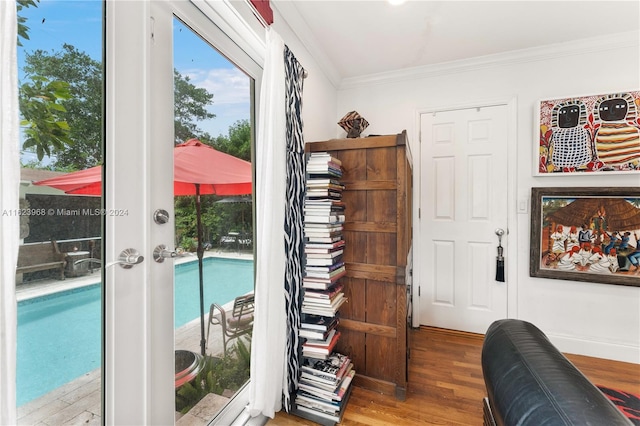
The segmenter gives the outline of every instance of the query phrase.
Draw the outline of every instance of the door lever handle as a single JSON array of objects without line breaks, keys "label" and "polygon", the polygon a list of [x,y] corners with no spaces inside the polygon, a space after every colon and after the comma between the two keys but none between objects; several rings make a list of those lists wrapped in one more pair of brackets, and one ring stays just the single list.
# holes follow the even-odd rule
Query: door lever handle
[{"label": "door lever handle", "polygon": [[118,259],[105,265],[105,268],[118,264],[125,269],[129,269],[138,264],[143,262],[144,258],[137,250],[132,248],[129,248],[122,251],[118,257]]},{"label": "door lever handle", "polygon": [[164,262],[165,259],[170,258],[183,257],[189,254],[183,252],[175,251],[168,250],[166,245],[160,243],[154,250],[153,255],[154,261],[160,263]]}]

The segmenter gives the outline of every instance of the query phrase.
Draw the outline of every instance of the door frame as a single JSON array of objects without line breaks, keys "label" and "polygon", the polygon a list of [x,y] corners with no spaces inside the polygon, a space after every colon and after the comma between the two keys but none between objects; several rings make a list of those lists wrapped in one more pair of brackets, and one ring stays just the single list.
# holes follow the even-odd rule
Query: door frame
[{"label": "door frame", "polygon": [[[507,214],[508,230],[505,258],[505,271],[507,290],[507,318],[517,318],[518,285],[517,276],[519,258],[517,256],[518,239],[517,232],[517,213],[528,213],[528,208],[523,212],[516,212],[517,200],[525,200],[528,206],[529,194],[517,194],[517,161],[519,149],[518,145],[517,118],[517,97],[504,97],[433,106],[426,106],[415,110],[415,128],[413,140],[415,140],[414,155],[418,160],[414,162],[413,209],[414,224],[413,229],[413,253],[414,259],[420,259],[424,252],[420,238],[422,232],[421,227],[421,190],[422,166],[419,160],[422,156],[421,123],[421,115],[441,112],[503,105],[507,107],[507,134],[508,142],[507,163],[507,200],[508,210]],[[419,289],[421,282],[423,262],[414,262],[413,277],[413,285],[411,289],[412,307],[412,326],[417,328],[421,326]],[[530,149],[525,147],[524,152],[528,155]]]}]

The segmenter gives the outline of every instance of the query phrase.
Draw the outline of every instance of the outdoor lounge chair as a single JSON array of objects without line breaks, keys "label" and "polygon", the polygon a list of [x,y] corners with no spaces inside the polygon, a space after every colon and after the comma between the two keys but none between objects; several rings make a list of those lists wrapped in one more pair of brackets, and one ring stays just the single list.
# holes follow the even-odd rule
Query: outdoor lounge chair
[{"label": "outdoor lounge chair", "polygon": [[209,318],[207,330],[207,343],[209,340],[209,333],[211,325],[221,325],[222,331],[224,353],[226,354],[227,348],[227,344],[230,340],[251,332],[253,326],[254,314],[254,294],[250,294],[237,297],[234,301],[232,310],[226,312],[218,303],[213,303],[210,308]]}]

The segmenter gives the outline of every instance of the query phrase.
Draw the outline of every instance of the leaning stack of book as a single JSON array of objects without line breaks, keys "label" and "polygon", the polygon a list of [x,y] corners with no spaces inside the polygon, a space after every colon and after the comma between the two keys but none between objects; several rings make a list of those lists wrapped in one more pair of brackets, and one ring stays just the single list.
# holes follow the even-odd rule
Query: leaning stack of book
[{"label": "leaning stack of book", "polygon": [[302,346],[302,352],[305,357],[317,359],[328,359],[332,352],[340,336],[340,332],[335,329],[329,332],[325,338],[315,339],[307,338]]},{"label": "leaning stack of book", "polygon": [[327,152],[311,152],[307,162],[307,173],[310,179],[331,178],[338,180],[342,177],[342,162]]},{"label": "leaning stack of book", "polygon": [[302,304],[301,327],[298,335],[303,339],[302,350],[303,357],[319,359],[327,359],[331,355],[336,344],[341,334],[336,328],[339,322],[338,313],[338,309],[345,300],[343,291],[343,287],[341,283],[337,283],[325,291],[315,290],[305,290]]},{"label": "leaning stack of book", "polygon": [[303,360],[302,371],[295,400],[297,414],[322,424],[333,424],[339,421],[348,398],[351,381],[355,373],[350,358],[334,351],[341,334],[337,327],[339,323],[339,310],[346,299],[340,279],[347,273],[343,257],[345,242],[342,235],[345,218],[345,206],[341,196],[345,186],[339,181],[342,175],[342,163],[328,153],[311,153],[307,165],[307,179],[304,206],[305,262],[301,311],[301,325],[299,333]]},{"label": "leaning stack of book", "polygon": [[329,286],[326,290],[306,289],[304,293],[301,310],[303,314],[313,314],[328,317],[332,317],[336,315],[340,307],[346,300],[344,296],[342,283],[337,282]]},{"label": "leaning stack of book", "polygon": [[305,339],[321,340],[325,340],[330,332],[338,326],[339,322],[339,316],[327,317],[310,314],[301,314],[301,326],[299,332],[299,336]]},{"label": "leaning stack of book", "polygon": [[325,360],[317,360],[305,358],[301,368],[301,374],[298,391],[295,400],[298,410],[311,416],[333,422],[339,422],[351,388],[351,383],[355,373],[352,362],[348,356],[335,352]]},{"label": "leaning stack of book", "polygon": [[346,269],[342,259],[345,243],[341,233],[338,240],[333,242],[319,242],[317,237],[312,234],[307,234],[304,251],[306,259],[305,274],[303,278],[303,286],[305,289],[328,290],[342,277],[346,274]]}]

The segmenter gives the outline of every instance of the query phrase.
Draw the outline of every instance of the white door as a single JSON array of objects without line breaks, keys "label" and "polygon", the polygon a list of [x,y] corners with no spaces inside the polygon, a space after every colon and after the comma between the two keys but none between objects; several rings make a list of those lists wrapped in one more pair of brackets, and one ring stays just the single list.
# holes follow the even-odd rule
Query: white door
[{"label": "white door", "polygon": [[[232,25],[228,22],[240,22],[226,2],[217,2],[206,9],[206,15],[191,1],[107,1],[106,5],[105,106],[105,234],[104,361],[104,424],[152,425],[172,424],[175,418],[174,323],[174,265],[172,261],[156,262],[153,258],[154,249],[160,245],[174,248],[174,201],[173,178],[174,122],[174,81],[173,44],[174,20],[178,18],[240,66],[255,80],[254,86],[258,92],[261,72],[256,51],[265,47],[258,44],[250,58],[246,52],[252,49],[247,36],[234,33],[236,40],[232,41],[219,27],[224,24],[237,29],[241,24]],[[145,259],[129,268],[111,265],[123,251],[136,251]],[[160,209],[167,210],[169,219],[167,223],[156,223],[153,213]],[[247,404],[240,398],[234,398],[240,410]],[[227,22],[220,18],[221,13],[227,13]]]},{"label": "white door", "polygon": [[[106,83],[105,170],[105,296],[104,415],[104,424],[165,424],[173,422],[174,414],[173,283],[173,262],[157,263],[153,261],[153,248],[159,244],[170,244],[173,240],[173,221],[163,225],[153,222],[153,211],[163,208],[173,215],[173,74],[171,66],[161,66],[163,59],[170,50],[170,31],[155,31],[160,25],[155,8],[160,8],[165,2],[115,1],[106,3],[106,36],[105,79]],[[143,258],[142,262],[129,268],[109,264],[118,260],[119,254],[128,249],[136,250]]]},{"label": "white door", "polygon": [[[419,243],[422,251],[419,275],[420,324],[483,334],[492,321],[507,316],[507,283],[496,281],[496,262],[498,239],[495,230],[502,229],[507,233],[507,105],[500,105],[420,114],[421,147],[421,181]],[[506,255],[506,235],[501,240]]]}]

